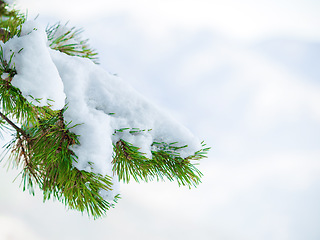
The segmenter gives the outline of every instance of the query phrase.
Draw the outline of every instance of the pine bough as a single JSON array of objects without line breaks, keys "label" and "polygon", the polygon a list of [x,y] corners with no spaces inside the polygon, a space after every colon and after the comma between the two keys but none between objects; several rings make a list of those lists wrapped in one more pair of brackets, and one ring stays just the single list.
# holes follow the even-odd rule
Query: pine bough
[{"label": "pine bough", "polygon": [[[21,168],[21,175],[23,190],[28,190],[34,195],[34,187],[38,186],[44,195],[44,201],[54,197],[65,204],[68,208],[78,210],[96,218],[105,215],[107,210],[115,204],[119,198],[119,194],[115,193],[113,186],[115,181],[129,182],[132,178],[136,181],[164,180],[177,181],[179,185],[191,187],[199,184],[202,174],[191,161],[197,161],[205,157],[209,149],[205,147],[204,143],[199,144],[200,149],[192,153],[183,151],[188,148],[188,144],[182,144],[174,141],[170,142],[171,138],[162,137],[161,133],[152,135],[156,130],[158,124],[150,124],[156,129],[143,129],[131,123],[129,127],[118,124],[120,120],[131,114],[129,110],[121,115],[122,109],[116,106],[112,111],[103,105],[95,106],[95,111],[104,112],[104,115],[111,119],[109,124],[120,127],[112,130],[111,136],[112,142],[111,170],[99,171],[94,160],[86,160],[85,166],[77,163],[81,162],[80,153],[77,149],[83,145],[85,141],[76,129],[84,129],[86,124],[75,119],[70,120],[72,104],[68,101],[71,97],[66,96],[66,101],[62,107],[55,106],[55,100],[39,98],[26,93],[13,82],[22,67],[23,62],[17,60],[16,56],[25,51],[23,47],[8,51],[9,41],[21,38],[23,26],[26,21],[26,16],[11,8],[7,3],[0,1],[0,12],[1,16],[0,29],[0,35],[2,42],[0,46],[0,130],[11,132],[12,139],[5,146],[4,156],[13,166]],[[90,49],[86,40],[82,40],[79,36],[81,31],[58,23],[45,29],[48,48],[56,52],[51,55],[64,54],[61,58],[66,58],[66,63],[81,58],[90,60],[93,65],[98,65],[97,53]],[[143,150],[133,139],[149,139],[148,150]],[[31,29],[30,33],[22,33],[26,35],[31,35],[38,29]],[[115,79],[116,84],[120,81]],[[161,122],[161,118],[156,121]]]}]

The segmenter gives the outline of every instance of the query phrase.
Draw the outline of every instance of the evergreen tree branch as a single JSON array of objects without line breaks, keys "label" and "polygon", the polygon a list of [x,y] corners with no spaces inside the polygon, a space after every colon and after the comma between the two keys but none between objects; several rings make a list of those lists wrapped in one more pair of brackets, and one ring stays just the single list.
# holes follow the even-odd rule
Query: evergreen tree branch
[{"label": "evergreen tree branch", "polygon": [[[80,170],[74,167],[78,158],[72,150],[75,145],[80,145],[79,138],[72,130],[73,126],[65,121],[64,116],[65,107],[61,110],[52,110],[50,106],[39,107],[27,101],[19,89],[12,85],[11,81],[17,73],[14,62],[14,53],[9,59],[4,53],[1,44],[0,49],[0,126],[11,126],[15,131],[12,139],[7,146],[7,150],[12,150],[8,160],[23,168],[21,172],[23,186],[23,190],[27,189],[34,195],[34,186],[38,186],[43,193],[44,202],[52,197],[64,203],[68,208],[78,210],[96,218],[105,215],[108,209],[119,199],[119,194],[110,202],[106,201],[101,193],[104,191],[108,192],[112,191],[112,176],[105,176],[89,171]],[[113,145],[114,154],[112,164],[113,173],[122,181],[127,182],[132,178],[136,181],[162,180],[166,178],[172,181],[176,180],[179,185],[196,186],[201,182],[202,174],[191,161],[199,160],[205,158],[209,149],[202,143],[202,149],[185,158],[180,157],[181,150],[188,146],[178,146],[177,143],[153,142],[151,146],[151,155],[150,159],[135,146],[119,137],[117,142]],[[95,51],[89,48],[87,41],[79,38],[81,31],[74,28],[67,28],[58,23],[46,29],[49,45],[52,49],[60,51],[72,56],[76,56],[90,59],[96,62],[97,60]],[[4,1],[0,0],[0,39],[5,43],[15,36],[20,36],[22,25],[26,20],[26,16],[11,8]],[[152,129],[142,130],[136,128],[125,128],[115,130],[115,135],[127,130],[130,134],[137,135]],[[13,119],[17,124],[9,119]]]},{"label": "evergreen tree branch", "polygon": [[97,54],[94,50],[89,47],[88,43],[88,39],[83,40],[81,37],[82,29],[77,29],[74,27],[71,28],[67,27],[67,24],[63,25],[62,26],[59,22],[51,26],[47,26],[46,31],[49,45],[52,49],[60,51],[65,53],[71,56],[76,56],[91,59],[94,63],[98,64],[98,59]]},{"label": "evergreen tree branch", "polygon": [[182,158],[177,150],[187,147],[185,146],[179,146],[181,147],[174,146],[176,143],[167,144],[154,142],[153,145],[157,146],[158,150],[152,151],[152,158],[150,159],[146,158],[143,153],[139,152],[140,149],[123,140],[119,140],[114,146],[115,155],[112,163],[114,174],[118,176],[118,179],[128,183],[131,177],[133,177],[135,181],[139,182],[139,180],[147,181],[155,179],[158,180],[164,180],[164,176],[171,181],[176,180],[179,185],[185,185],[189,187],[194,186],[196,187],[201,181],[202,173],[189,161],[194,160],[198,160],[205,157],[206,154],[210,148],[205,148],[205,144],[202,142],[203,149],[196,152],[193,155],[186,158]]}]

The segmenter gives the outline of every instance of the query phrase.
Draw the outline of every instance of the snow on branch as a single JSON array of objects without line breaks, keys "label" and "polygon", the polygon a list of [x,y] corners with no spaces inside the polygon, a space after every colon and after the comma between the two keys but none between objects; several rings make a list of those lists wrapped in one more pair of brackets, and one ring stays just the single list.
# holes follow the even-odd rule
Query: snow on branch
[{"label": "snow on branch", "polygon": [[118,181],[128,182],[132,178],[137,181],[161,180],[166,179],[177,181],[179,185],[194,186],[200,183],[202,175],[193,162],[205,157],[209,149],[188,130],[163,111],[151,103],[120,78],[109,73],[96,64],[96,53],[89,48],[86,41],[81,40],[78,30],[57,24],[51,27],[44,28],[35,21],[26,21],[16,13],[16,20],[1,26],[4,32],[11,32],[0,43],[0,105],[2,121],[0,121],[0,127],[5,126],[12,129],[12,139],[5,148],[11,153],[10,159],[23,169],[21,173],[24,189],[29,189],[33,194],[35,185],[43,191],[45,200],[53,197],[59,199],[70,208],[79,210],[95,217],[102,216],[119,198]]}]

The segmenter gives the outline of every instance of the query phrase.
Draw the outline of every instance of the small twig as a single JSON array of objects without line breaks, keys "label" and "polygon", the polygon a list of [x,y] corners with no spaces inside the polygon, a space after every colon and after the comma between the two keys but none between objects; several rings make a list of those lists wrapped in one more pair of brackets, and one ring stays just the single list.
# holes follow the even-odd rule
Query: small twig
[{"label": "small twig", "polygon": [[21,152],[24,158],[25,164],[25,169],[26,167],[34,178],[37,183],[39,183],[39,179],[32,166],[30,163],[27,153],[24,147],[22,141],[23,143],[23,138],[22,140],[20,135],[19,137],[19,141],[20,139],[19,146],[21,148]]},{"label": "small twig", "polygon": [[9,119],[2,113],[0,111],[0,116],[10,125],[18,132],[22,134],[25,138],[28,138],[28,136],[22,129],[17,126]]},{"label": "small twig", "polygon": [[[8,38],[10,32],[2,28],[0,28],[0,40],[4,42],[9,39]],[[2,3],[1,4],[1,0],[0,1],[0,7]]]},{"label": "small twig", "polygon": [[116,144],[116,146],[121,148],[122,151],[123,149],[123,154],[125,155],[126,159],[131,160],[132,160],[132,159],[128,153],[127,154],[126,147],[127,147],[125,143],[121,140],[119,140]]}]

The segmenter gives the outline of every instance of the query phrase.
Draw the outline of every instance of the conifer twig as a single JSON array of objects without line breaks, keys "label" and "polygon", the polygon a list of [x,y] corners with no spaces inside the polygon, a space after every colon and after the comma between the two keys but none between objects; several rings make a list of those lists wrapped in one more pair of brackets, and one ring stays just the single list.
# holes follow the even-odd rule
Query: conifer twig
[{"label": "conifer twig", "polygon": [[0,111],[0,116],[10,125],[18,132],[22,134],[24,137],[28,138],[28,136],[22,129],[17,126],[9,119],[2,113]]}]

